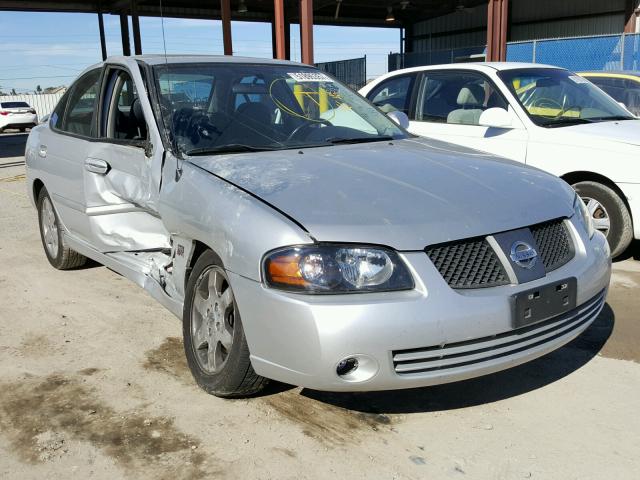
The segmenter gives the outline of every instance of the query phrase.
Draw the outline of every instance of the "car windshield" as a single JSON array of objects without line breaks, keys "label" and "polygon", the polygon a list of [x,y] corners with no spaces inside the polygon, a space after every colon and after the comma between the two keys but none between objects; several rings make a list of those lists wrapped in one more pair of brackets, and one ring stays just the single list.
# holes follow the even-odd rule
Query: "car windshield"
[{"label": "car windshield", "polygon": [[630,113],[602,91],[586,79],[563,69],[537,69],[519,69],[502,71],[498,74],[517,99],[533,122],[540,126],[551,128],[575,124],[599,122],[603,121],[635,119]]},{"label": "car windshield", "polygon": [[349,88],[318,70],[300,65],[269,65],[214,63],[164,64],[153,67],[164,127],[178,150],[187,155],[310,147],[347,143],[368,142],[404,138],[408,135],[386,116]]}]

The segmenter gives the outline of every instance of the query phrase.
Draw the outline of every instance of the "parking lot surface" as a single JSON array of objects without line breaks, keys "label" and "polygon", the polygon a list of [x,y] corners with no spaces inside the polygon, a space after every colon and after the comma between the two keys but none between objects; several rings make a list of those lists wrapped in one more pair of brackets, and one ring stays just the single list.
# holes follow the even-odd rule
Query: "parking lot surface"
[{"label": "parking lot surface", "polygon": [[183,356],[180,322],[132,283],[96,263],[75,271],[56,271],[47,263],[39,238],[36,214],[27,197],[22,154],[26,135],[0,135],[0,410],[0,478],[5,479],[250,479],[314,479],[318,478],[381,479],[430,479],[447,478],[502,479],[635,479],[640,471],[640,287],[640,260],[632,258],[640,249],[636,244],[624,261],[616,262],[607,306],[593,325],[579,338],[550,355],[511,370],[465,382],[406,391],[363,394],[324,393],[275,384],[262,397],[245,400],[223,400],[207,395],[194,384]]}]

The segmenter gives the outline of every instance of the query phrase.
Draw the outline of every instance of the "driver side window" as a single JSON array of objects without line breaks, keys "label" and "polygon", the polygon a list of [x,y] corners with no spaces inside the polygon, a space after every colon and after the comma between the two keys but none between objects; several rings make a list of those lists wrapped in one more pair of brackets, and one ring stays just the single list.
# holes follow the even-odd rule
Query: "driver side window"
[{"label": "driver side window", "polygon": [[106,138],[115,140],[130,141],[146,140],[148,136],[148,131],[139,97],[132,79],[129,73],[123,70],[114,70],[110,73],[107,85],[107,94],[105,98],[105,105],[103,121],[103,133]]}]

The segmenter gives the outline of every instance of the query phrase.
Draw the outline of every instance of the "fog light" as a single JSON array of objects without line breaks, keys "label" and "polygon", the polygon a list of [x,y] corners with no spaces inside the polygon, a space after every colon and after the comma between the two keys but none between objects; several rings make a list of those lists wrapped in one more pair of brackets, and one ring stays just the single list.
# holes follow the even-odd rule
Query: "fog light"
[{"label": "fog light", "polygon": [[342,377],[347,375],[355,371],[359,366],[357,358],[346,358],[338,363],[336,370],[337,375]]}]

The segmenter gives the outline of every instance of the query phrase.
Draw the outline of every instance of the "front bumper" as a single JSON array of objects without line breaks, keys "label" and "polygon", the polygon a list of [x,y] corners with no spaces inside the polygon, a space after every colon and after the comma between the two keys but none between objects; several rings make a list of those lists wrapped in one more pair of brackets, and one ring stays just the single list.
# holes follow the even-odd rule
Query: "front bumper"
[{"label": "front bumper", "polygon": [[[238,304],[251,354],[252,365],[258,374],[287,383],[320,390],[339,391],[365,391],[410,388],[457,381],[499,371],[536,358],[562,346],[583,332],[597,316],[604,304],[610,276],[611,264],[605,238],[598,233],[590,240],[571,222],[576,254],[571,261],[541,279],[523,284],[471,290],[455,290],[449,287],[424,252],[402,254],[417,281],[415,291],[325,296],[292,294],[266,288],[258,282],[230,273],[230,279]],[[578,278],[577,307],[571,319],[566,315],[537,324],[524,332],[512,330],[510,297],[516,293],[570,277]],[[336,364],[348,357],[358,358],[363,376],[339,377],[336,373]],[[421,368],[401,367],[407,360],[410,365],[419,364]]]}]

